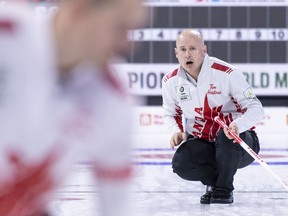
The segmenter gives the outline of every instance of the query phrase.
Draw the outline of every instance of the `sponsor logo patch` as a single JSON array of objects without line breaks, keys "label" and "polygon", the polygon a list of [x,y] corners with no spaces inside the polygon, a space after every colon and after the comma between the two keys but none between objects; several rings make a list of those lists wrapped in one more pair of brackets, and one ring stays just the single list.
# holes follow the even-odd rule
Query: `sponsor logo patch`
[{"label": "sponsor logo patch", "polygon": [[185,85],[176,86],[176,92],[178,97],[180,101],[190,100],[192,99],[190,95],[190,89],[189,85],[183,84]]},{"label": "sponsor logo patch", "polygon": [[253,89],[250,88],[246,89],[243,93],[245,98],[249,101],[251,101],[256,100],[256,96],[252,90]]}]

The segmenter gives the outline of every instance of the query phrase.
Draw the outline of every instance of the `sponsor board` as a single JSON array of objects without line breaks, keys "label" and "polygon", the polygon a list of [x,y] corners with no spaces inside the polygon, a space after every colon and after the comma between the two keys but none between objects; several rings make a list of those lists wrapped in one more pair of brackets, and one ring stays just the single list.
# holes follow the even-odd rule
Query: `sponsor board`
[{"label": "sponsor board", "polygon": [[133,131],[133,133],[137,134],[140,133],[154,133],[169,134],[164,125],[163,115],[162,112],[162,108],[158,106],[157,107],[147,106],[143,106],[139,107],[134,107],[132,111]]},{"label": "sponsor board", "polygon": [[[164,123],[162,107],[158,106],[152,107],[154,106],[143,106],[139,107],[133,107],[133,134],[169,134],[169,132],[165,126]],[[256,132],[260,134],[288,134],[288,107],[264,107],[265,115],[262,121],[259,122],[256,126]]]},{"label": "sponsor board", "polygon": [[[133,146],[133,163],[137,165],[164,165],[171,166],[171,161],[175,151],[175,149],[171,149],[169,144],[171,136],[164,124],[162,114],[162,107],[147,107],[134,107],[133,111],[134,129],[132,134]],[[288,137],[288,107],[284,108],[270,107],[264,107],[265,115],[264,119],[256,125],[256,131],[258,135],[261,147],[260,156],[267,163],[270,165],[287,165],[288,161],[287,139]],[[254,161],[253,165],[258,165],[258,163]]]},{"label": "sponsor board", "polygon": [[[122,80],[127,87],[129,92],[136,95],[161,95],[162,79],[166,73],[173,71],[173,70],[179,66],[176,64],[119,64],[114,66],[120,79]],[[286,64],[237,64],[235,66],[242,70],[246,79],[250,85],[253,91],[256,95],[265,96],[272,96],[270,95],[279,96],[288,95],[288,68]]]}]

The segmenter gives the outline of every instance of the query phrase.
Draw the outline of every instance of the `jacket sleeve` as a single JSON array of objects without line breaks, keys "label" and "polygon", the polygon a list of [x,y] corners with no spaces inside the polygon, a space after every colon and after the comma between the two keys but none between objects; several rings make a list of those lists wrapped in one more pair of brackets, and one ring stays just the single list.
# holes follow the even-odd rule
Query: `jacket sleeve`
[{"label": "jacket sleeve", "polygon": [[176,88],[170,87],[168,82],[172,80],[168,80],[166,81],[162,80],[162,98],[163,102],[162,106],[163,108],[164,122],[170,133],[183,132],[182,113],[182,111],[178,104],[175,94],[173,91]]},{"label": "jacket sleeve", "polygon": [[264,110],[260,101],[259,101],[246,80],[242,72],[237,70],[236,70],[230,74],[229,83],[230,94],[232,98],[236,101],[236,103],[240,105],[240,108],[243,112],[243,114],[239,117],[233,121],[233,122],[237,124],[240,133],[241,133],[253,127],[257,123],[263,119],[264,115]]},{"label": "jacket sleeve", "polygon": [[[101,94],[93,95],[94,100],[98,102],[101,98],[105,98],[105,103],[99,104],[95,107],[97,112],[94,112],[93,128],[91,131],[91,136],[89,136],[90,144],[86,157],[92,159],[92,167],[95,178],[97,182],[97,191],[99,191],[99,197],[100,211],[99,215],[104,216],[130,216],[132,213],[131,204],[132,201],[130,196],[132,191],[130,190],[132,173],[132,142],[131,138],[132,124],[132,116],[130,115],[132,111],[132,105],[128,96],[120,92],[119,87],[114,83],[106,82],[99,83],[98,87],[101,91]],[[84,140],[83,145],[89,142]],[[113,78],[107,77],[104,79],[111,79]]]}]

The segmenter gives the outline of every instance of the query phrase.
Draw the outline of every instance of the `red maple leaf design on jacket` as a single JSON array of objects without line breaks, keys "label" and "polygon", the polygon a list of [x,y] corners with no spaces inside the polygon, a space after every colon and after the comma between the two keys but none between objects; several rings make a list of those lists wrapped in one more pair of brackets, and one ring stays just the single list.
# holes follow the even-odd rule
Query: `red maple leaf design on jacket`
[{"label": "red maple leaf design on jacket", "polygon": [[[195,108],[195,112],[199,114],[198,117],[196,114],[195,119],[195,121],[193,126],[194,130],[193,135],[199,138],[204,139],[210,141],[215,141],[217,134],[217,133],[220,129],[220,127],[214,120],[215,117],[218,116],[228,125],[233,121],[231,112],[228,115],[224,116],[225,115],[221,112],[222,110],[223,105],[221,105],[214,107],[210,107],[208,100],[208,95],[206,94],[204,101],[204,106],[202,107]],[[197,132],[194,131],[196,130]]]},{"label": "red maple leaf design on jacket", "polygon": [[46,204],[45,195],[48,192],[55,187],[55,182],[51,178],[50,173],[50,169],[56,157],[55,153],[52,152],[38,164],[28,164],[23,161],[21,155],[15,152],[11,152],[8,157],[11,164],[14,166],[15,170],[14,180],[2,184],[0,188],[0,215],[7,216],[37,216],[44,215],[42,211],[45,211]]}]

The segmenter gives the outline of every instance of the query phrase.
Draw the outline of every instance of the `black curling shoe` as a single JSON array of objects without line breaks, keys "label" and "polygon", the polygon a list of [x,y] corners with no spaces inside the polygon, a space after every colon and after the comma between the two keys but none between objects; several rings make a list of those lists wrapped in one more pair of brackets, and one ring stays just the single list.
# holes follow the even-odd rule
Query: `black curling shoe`
[{"label": "black curling shoe", "polygon": [[215,188],[212,193],[211,196],[210,203],[213,204],[232,204],[234,202],[233,193],[221,188]]},{"label": "black curling shoe", "polygon": [[201,196],[200,201],[201,204],[210,204],[210,200],[212,195],[213,189],[213,187],[208,185],[206,187],[206,193]]}]

